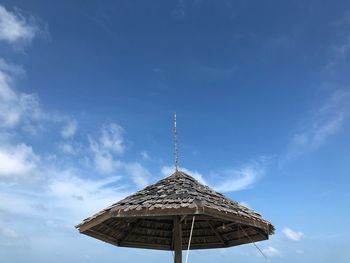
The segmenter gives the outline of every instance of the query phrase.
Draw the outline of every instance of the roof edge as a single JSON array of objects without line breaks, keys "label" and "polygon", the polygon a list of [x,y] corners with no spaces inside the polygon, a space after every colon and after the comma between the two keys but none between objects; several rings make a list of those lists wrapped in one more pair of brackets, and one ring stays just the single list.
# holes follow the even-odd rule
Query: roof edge
[{"label": "roof edge", "polygon": [[[176,215],[206,215],[210,216],[214,218],[219,218],[260,228],[266,231],[267,234],[270,235],[274,234],[275,228],[270,222],[264,219],[254,218],[250,218],[237,214],[230,213],[221,211],[217,211],[216,209],[204,207],[195,207],[191,208],[186,208],[176,209]],[[104,212],[92,218],[89,218],[79,224],[75,226],[79,231],[81,233],[99,224],[112,217],[117,218],[147,217],[161,217],[174,216],[174,209],[156,209],[147,209],[146,214],[144,209],[143,211],[134,210],[124,211],[120,209],[116,210],[111,209]]]}]

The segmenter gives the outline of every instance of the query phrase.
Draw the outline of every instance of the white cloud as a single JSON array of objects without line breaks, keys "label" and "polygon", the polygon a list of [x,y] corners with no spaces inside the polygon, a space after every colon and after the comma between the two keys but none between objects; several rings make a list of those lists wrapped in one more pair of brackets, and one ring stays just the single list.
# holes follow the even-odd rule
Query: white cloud
[{"label": "white cloud", "polygon": [[24,75],[24,70],[19,66],[11,64],[5,61],[4,59],[0,58],[0,99],[4,101],[11,101],[17,99],[17,96],[10,86],[13,82],[13,80],[11,76],[19,76]]},{"label": "white cloud", "polygon": [[116,159],[116,155],[119,156],[124,152],[125,148],[124,140],[123,135],[123,129],[118,125],[114,123],[108,124],[110,125],[105,125],[101,130],[98,138],[89,137],[90,149],[92,151],[93,155],[94,162],[96,169],[102,173],[109,174],[115,171],[123,165],[120,160]]},{"label": "white cloud", "polygon": [[262,249],[262,250],[265,255],[270,257],[279,256],[281,255],[281,252],[275,248],[271,246],[268,247],[264,249]]},{"label": "white cloud", "polygon": [[222,192],[230,192],[242,190],[246,189],[252,186],[265,172],[265,163],[264,158],[261,158],[261,161],[256,162],[252,162],[246,165],[239,169],[233,169],[225,171],[221,173],[222,175],[221,183],[217,183],[215,187],[214,187],[217,191]]},{"label": "white cloud", "polygon": [[17,65],[11,64],[7,62],[2,58],[0,58],[0,70],[11,74],[12,75],[19,76],[23,76],[25,75],[25,71],[22,67]]},{"label": "white cloud", "polygon": [[284,228],[282,231],[285,236],[289,239],[295,241],[299,241],[304,237],[304,233],[300,232],[298,232],[294,231],[289,228]]},{"label": "white cloud", "polygon": [[[201,183],[207,185],[208,185],[204,178],[202,174],[197,171],[190,170],[186,168],[182,167],[180,167],[179,170],[184,172],[189,175],[193,177]],[[163,166],[161,170],[161,172],[163,175],[164,176],[169,176],[175,172],[175,167],[173,166]]]},{"label": "white cloud", "polygon": [[251,205],[250,207],[249,203],[243,201],[238,203],[240,204],[238,205],[241,205],[247,208],[251,209]]},{"label": "white cloud", "polygon": [[24,242],[20,239],[22,239],[18,232],[11,227],[5,226],[0,225],[0,247],[8,247],[17,246]]},{"label": "white cloud", "polygon": [[15,239],[18,238],[18,233],[12,229],[5,227],[1,227],[0,225],[0,238],[1,236],[3,237],[11,239]]},{"label": "white cloud", "polygon": [[294,140],[295,145],[303,147],[308,146],[306,147],[316,148],[323,144],[328,138],[338,132],[339,129],[343,126],[345,119],[345,115],[342,111],[334,115],[326,120],[325,120],[320,123],[318,123],[308,131],[295,135]]},{"label": "white cloud", "polygon": [[42,221],[45,220],[65,222],[70,227],[87,217],[114,203],[129,194],[120,187],[119,181],[122,177],[112,176],[100,179],[85,178],[81,176],[82,171],[74,169],[63,169],[63,170],[47,168],[45,173],[49,176],[46,180],[42,180],[39,185],[29,187],[21,184],[0,184],[0,198],[2,201],[0,204],[0,210],[18,217],[34,218]]},{"label": "white cloud", "polygon": [[6,101],[6,102],[15,100],[17,97],[14,91],[11,89],[9,84],[11,80],[8,74],[0,67],[0,97],[2,101]]},{"label": "white cloud", "polygon": [[349,12],[346,12],[345,15],[339,17],[338,20],[332,23],[333,28],[332,28],[335,33],[334,37],[330,38],[331,42],[330,46],[328,48],[329,53],[328,54],[328,62],[326,65],[326,69],[330,71],[329,73],[333,73],[336,72],[336,68],[339,64],[342,66],[347,63],[350,53],[350,37],[349,24],[350,26]]},{"label": "white cloud", "polygon": [[72,155],[76,154],[76,150],[73,146],[72,144],[65,142],[58,144],[58,147],[63,153]]},{"label": "white cloud", "polygon": [[16,127],[20,123],[22,124],[22,128],[32,132],[35,130],[34,126],[40,121],[46,118],[44,114],[41,109],[38,98],[33,94],[29,94],[17,92],[15,90],[13,87],[14,81],[13,77],[18,76],[24,74],[22,68],[18,66],[7,63],[6,61],[0,58],[0,128],[4,128],[9,129]]},{"label": "white cloud", "polygon": [[0,131],[23,131],[32,134],[36,134],[45,127],[45,123],[53,123],[60,124],[63,122],[67,124],[62,131],[62,136],[69,137],[73,136],[76,130],[77,125],[75,120],[67,121],[67,117],[60,114],[44,111],[41,106],[37,95],[16,91],[14,84],[17,77],[23,76],[25,73],[22,67],[9,63],[0,57]]},{"label": "white cloud", "polygon": [[115,123],[111,123],[108,125],[104,126],[101,130],[101,135],[99,138],[99,145],[101,149],[106,151],[110,151],[117,154],[123,154],[125,147],[123,135],[124,131],[122,127]]},{"label": "white cloud", "polygon": [[17,11],[12,12],[7,10],[2,6],[0,4],[0,41],[5,41],[11,44],[22,42],[30,42],[34,37],[38,30],[38,29],[33,18],[26,18]]},{"label": "white cloud", "polygon": [[57,212],[56,217],[61,217],[69,214],[74,220],[80,220],[95,213],[104,208],[118,201],[127,194],[116,183],[122,178],[117,176],[113,176],[101,179],[85,179],[76,175],[76,172],[69,170],[61,171],[57,170],[52,173],[52,177],[48,182],[48,189],[46,195],[50,200],[51,211],[54,208]]},{"label": "white cloud", "polygon": [[114,172],[122,166],[122,164],[120,160],[116,160],[110,153],[104,153],[96,152],[94,156],[94,162],[97,170],[102,173],[107,174],[113,173]]},{"label": "white cloud", "polygon": [[[103,126],[99,133],[99,136],[95,137],[89,136],[90,149],[92,153],[93,157],[93,161],[95,166],[98,171],[104,174],[110,174],[123,170],[130,176],[132,180],[139,188],[144,187],[148,184],[148,180],[151,176],[148,170],[139,163],[137,162],[130,162],[130,163],[120,160],[121,155],[124,153],[126,147],[125,146],[123,134],[124,134],[124,129],[116,123],[112,123]],[[144,156],[148,153],[143,152]]]},{"label": "white cloud", "polygon": [[24,144],[17,144],[19,145],[6,147],[2,146],[0,149],[0,177],[17,177],[28,176],[33,175],[36,171],[39,158],[33,151],[32,148]]},{"label": "white cloud", "polygon": [[68,120],[66,124],[63,127],[61,131],[61,135],[64,139],[68,139],[74,136],[77,130],[77,121],[75,120]]},{"label": "white cloud", "polygon": [[133,163],[125,164],[125,168],[127,172],[131,175],[132,179],[136,185],[140,188],[144,187],[148,185],[148,180],[151,176],[148,170],[145,168],[140,164],[136,162]]},{"label": "white cloud", "polygon": [[2,59],[0,59],[0,127],[5,127],[12,126],[17,123],[20,115],[19,111],[18,103],[19,99],[17,95],[11,87],[13,81],[11,76],[12,70],[11,70],[14,66],[8,63]]},{"label": "white cloud", "polygon": [[332,70],[335,67],[343,62],[345,62],[348,57],[350,53],[350,35],[347,35],[347,36],[336,43],[335,43],[330,47],[331,52],[328,63],[326,67],[328,70]]},{"label": "white cloud", "polygon": [[308,121],[308,125],[298,133],[295,134],[287,154],[287,159],[290,159],[302,153],[319,148],[323,144],[342,129],[350,116],[350,92],[348,91],[337,90],[333,93],[325,104],[321,106],[313,116]]},{"label": "white cloud", "polygon": [[149,154],[145,151],[142,151],[141,154],[142,159],[147,160],[151,159],[150,158]]},{"label": "white cloud", "polygon": [[[231,169],[219,172],[215,174],[218,179],[216,181],[220,181],[220,183],[209,184],[205,179],[203,175],[197,171],[194,171],[181,167],[178,169],[190,175],[196,179],[201,183],[207,185],[211,185],[216,191],[223,192],[230,192],[242,190],[246,189],[250,187],[264,174],[267,157],[261,157],[258,161],[252,162],[243,166],[242,168],[238,169]],[[163,166],[161,171],[164,176],[168,176],[175,172],[174,166]]]}]

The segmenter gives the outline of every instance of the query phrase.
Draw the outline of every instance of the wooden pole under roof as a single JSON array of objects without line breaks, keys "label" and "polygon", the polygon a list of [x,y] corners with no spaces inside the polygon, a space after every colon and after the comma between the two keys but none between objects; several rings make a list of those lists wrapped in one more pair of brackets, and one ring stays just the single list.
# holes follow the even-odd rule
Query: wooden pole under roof
[{"label": "wooden pole under roof", "polygon": [[174,219],[174,237],[173,235],[174,241],[174,250],[175,252],[174,263],[182,263],[182,226],[180,220],[181,219],[177,216],[175,216]]}]

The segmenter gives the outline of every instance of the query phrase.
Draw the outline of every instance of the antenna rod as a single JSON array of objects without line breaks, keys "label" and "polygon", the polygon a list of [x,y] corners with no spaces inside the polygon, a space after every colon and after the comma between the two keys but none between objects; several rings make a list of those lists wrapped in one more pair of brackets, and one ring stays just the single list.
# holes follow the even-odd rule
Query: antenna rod
[{"label": "antenna rod", "polygon": [[175,165],[175,170],[177,173],[178,169],[178,154],[177,137],[176,120],[176,111],[174,114],[174,149]]}]

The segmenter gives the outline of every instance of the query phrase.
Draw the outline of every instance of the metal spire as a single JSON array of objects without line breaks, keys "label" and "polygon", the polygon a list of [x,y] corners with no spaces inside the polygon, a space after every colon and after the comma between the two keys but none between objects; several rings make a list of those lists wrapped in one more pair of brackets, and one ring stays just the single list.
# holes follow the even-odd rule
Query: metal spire
[{"label": "metal spire", "polygon": [[175,170],[177,173],[178,169],[178,152],[177,137],[176,120],[176,111],[174,114],[174,131],[173,129],[174,135],[174,150],[175,166]]}]

